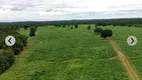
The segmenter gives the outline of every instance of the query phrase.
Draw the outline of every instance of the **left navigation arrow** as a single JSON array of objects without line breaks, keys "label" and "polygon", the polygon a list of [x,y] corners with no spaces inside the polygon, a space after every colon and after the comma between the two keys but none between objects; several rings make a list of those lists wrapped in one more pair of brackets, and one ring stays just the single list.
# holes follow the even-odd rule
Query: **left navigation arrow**
[{"label": "left navigation arrow", "polygon": [[12,43],[11,40],[13,38],[11,38],[8,40],[10,44]]}]

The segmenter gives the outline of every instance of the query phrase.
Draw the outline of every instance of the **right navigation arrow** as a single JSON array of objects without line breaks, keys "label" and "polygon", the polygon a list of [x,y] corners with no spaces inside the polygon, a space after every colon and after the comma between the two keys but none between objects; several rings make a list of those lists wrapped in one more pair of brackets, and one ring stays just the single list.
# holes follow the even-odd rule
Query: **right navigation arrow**
[{"label": "right navigation arrow", "polygon": [[137,44],[137,38],[134,36],[129,36],[127,39],[127,41],[128,45],[133,46]]},{"label": "right navigation arrow", "polygon": [[131,44],[135,41],[133,40],[135,39],[131,38],[132,41]]}]

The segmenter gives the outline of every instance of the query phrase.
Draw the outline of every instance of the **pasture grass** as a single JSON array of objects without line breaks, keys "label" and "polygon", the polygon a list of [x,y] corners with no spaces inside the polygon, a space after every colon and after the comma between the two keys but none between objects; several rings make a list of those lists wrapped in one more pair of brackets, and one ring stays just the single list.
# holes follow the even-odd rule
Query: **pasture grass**
[{"label": "pasture grass", "polygon": [[[4,73],[0,75],[0,80],[130,80],[130,79],[125,69],[120,60],[117,56],[116,52],[113,49],[108,40],[102,40],[99,35],[94,34],[93,31],[93,26],[91,30],[87,30],[87,25],[82,25],[78,27],[80,28],[74,29],[70,29],[69,27],[63,28],[59,28],[51,26],[47,27],[38,27],[37,32],[35,37],[29,37],[28,40],[28,45],[21,54],[21,55],[16,56],[16,60],[14,65],[11,67]],[[29,34],[29,30],[20,29],[20,33],[27,35]],[[117,36],[112,38],[117,39]]]}]

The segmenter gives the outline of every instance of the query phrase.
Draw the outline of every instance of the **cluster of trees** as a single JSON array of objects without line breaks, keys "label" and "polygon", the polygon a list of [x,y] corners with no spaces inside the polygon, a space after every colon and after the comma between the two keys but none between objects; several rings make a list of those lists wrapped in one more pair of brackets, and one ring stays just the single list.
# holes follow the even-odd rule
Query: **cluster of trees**
[{"label": "cluster of trees", "polygon": [[[95,24],[94,34],[95,33],[100,34],[100,37],[106,39],[109,37],[111,37],[113,34],[112,30],[108,29],[102,30],[104,29],[100,28],[97,27],[101,25]],[[89,31],[91,29],[91,25],[90,24],[87,28]],[[75,23],[74,28],[78,28],[78,24],[76,24]],[[64,29],[66,27],[65,23],[64,25],[60,25],[63,26]],[[55,27],[59,27],[59,25],[55,25]],[[71,26],[70,29],[73,29],[73,26]],[[104,24],[103,26],[105,26]],[[69,25],[68,24],[68,26],[69,26]]]},{"label": "cluster of trees", "polygon": [[74,28],[78,28],[78,24],[72,24],[72,25],[66,24],[60,25],[62,24],[56,24],[53,26],[57,27],[61,27],[65,28],[66,27],[70,27],[70,29],[74,29],[73,28],[74,25]]},{"label": "cluster of trees", "polygon": [[[103,30],[102,28],[98,28],[98,24],[95,25],[94,33],[100,34],[100,37],[106,39],[108,38],[106,37],[111,37],[113,34],[112,30],[108,29]],[[90,24],[87,28],[89,31],[91,28]]]},{"label": "cluster of trees", "polygon": [[103,30],[102,28],[95,28],[94,31],[94,33],[100,34],[100,37],[106,39],[108,38],[106,37],[111,37],[113,34],[112,30],[108,29]]},{"label": "cluster of trees", "polygon": [[[14,26],[16,27],[0,27],[0,39],[1,37],[0,42],[0,73],[4,72],[6,70],[13,64],[15,59],[14,56],[17,55],[22,51],[23,51],[24,47],[27,46],[27,41],[28,37],[24,35],[22,35],[18,32],[19,28],[20,27]],[[5,44],[5,38],[9,35],[11,35],[15,37],[16,39],[16,43],[12,46],[10,47]],[[30,36],[35,36],[36,27],[30,27],[30,32]],[[22,27],[26,29],[29,28],[27,25],[26,27]]]}]

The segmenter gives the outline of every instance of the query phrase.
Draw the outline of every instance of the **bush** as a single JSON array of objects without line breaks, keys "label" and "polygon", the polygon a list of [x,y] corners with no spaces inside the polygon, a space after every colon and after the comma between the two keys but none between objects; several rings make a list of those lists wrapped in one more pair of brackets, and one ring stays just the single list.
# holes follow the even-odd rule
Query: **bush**
[{"label": "bush", "polygon": [[103,31],[102,28],[96,28],[95,30],[94,28],[94,33],[101,33]]},{"label": "bush", "polygon": [[14,52],[10,49],[6,49],[8,50],[3,50],[3,55],[4,53],[5,58],[9,63],[11,66],[14,62]]},{"label": "bush", "polygon": [[131,25],[128,25],[128,27],[131,27]]},{"label": "bush", "polygon": [[25,47],[27,45],[27,41],[28,37],[24,35],[20,35],[19,38],[16,39],[20,39],[20,40],[23,44]]},{"label": "bush", "polygon": [[15,55],[17,55],[22,51],[23,51],[24,46],[22,42],[18,41],[17,40],[14,46],[12,46],[12,50],[14,51]]},{"label": "bush", "polygon": [[58,27],[61,27],[61,25],[58,25]]},{"label": "bush", "polygon": [[75,24],[75,28],[78,28],[78,24]]},{"label": "bush", "polygon": [[26,25],[24,25],[24,29],[27,30],[28,28],[28,26]]},{"label": "bush", "polygon": [[0,73],[1,73],[8,69],[14,62],[14,54],[12,50],[10,49],[6,49],[8,50],[1,50],[0,53]]},{"label": "bush", "polygon": [[98,28],[98,25],[96,23],[95,28]]},{"label": "bush", "polygon": [[70,27],[70,29],[73,29],[73,27]]},{"label": "bush", "polygon": [[31,28],[30,26],[30,36],[32,36],[30,37],[35,36],[35,31],[37,30],[36,27],[32,26]]},{"label": "bush", "polygon": [[87,28],[89,31],[91,28],[90,24]]},{"label": "bush", "polygon": [[67,25],[63,25],[63,28],[67,27],[65,26]]},{"label": "bush", "polygon": [[112,30],[106,29],[107,30],[103,30],[101,34],[101,38],[102,37],[106,39],[107,37],[111,37],[113,34]]}]

